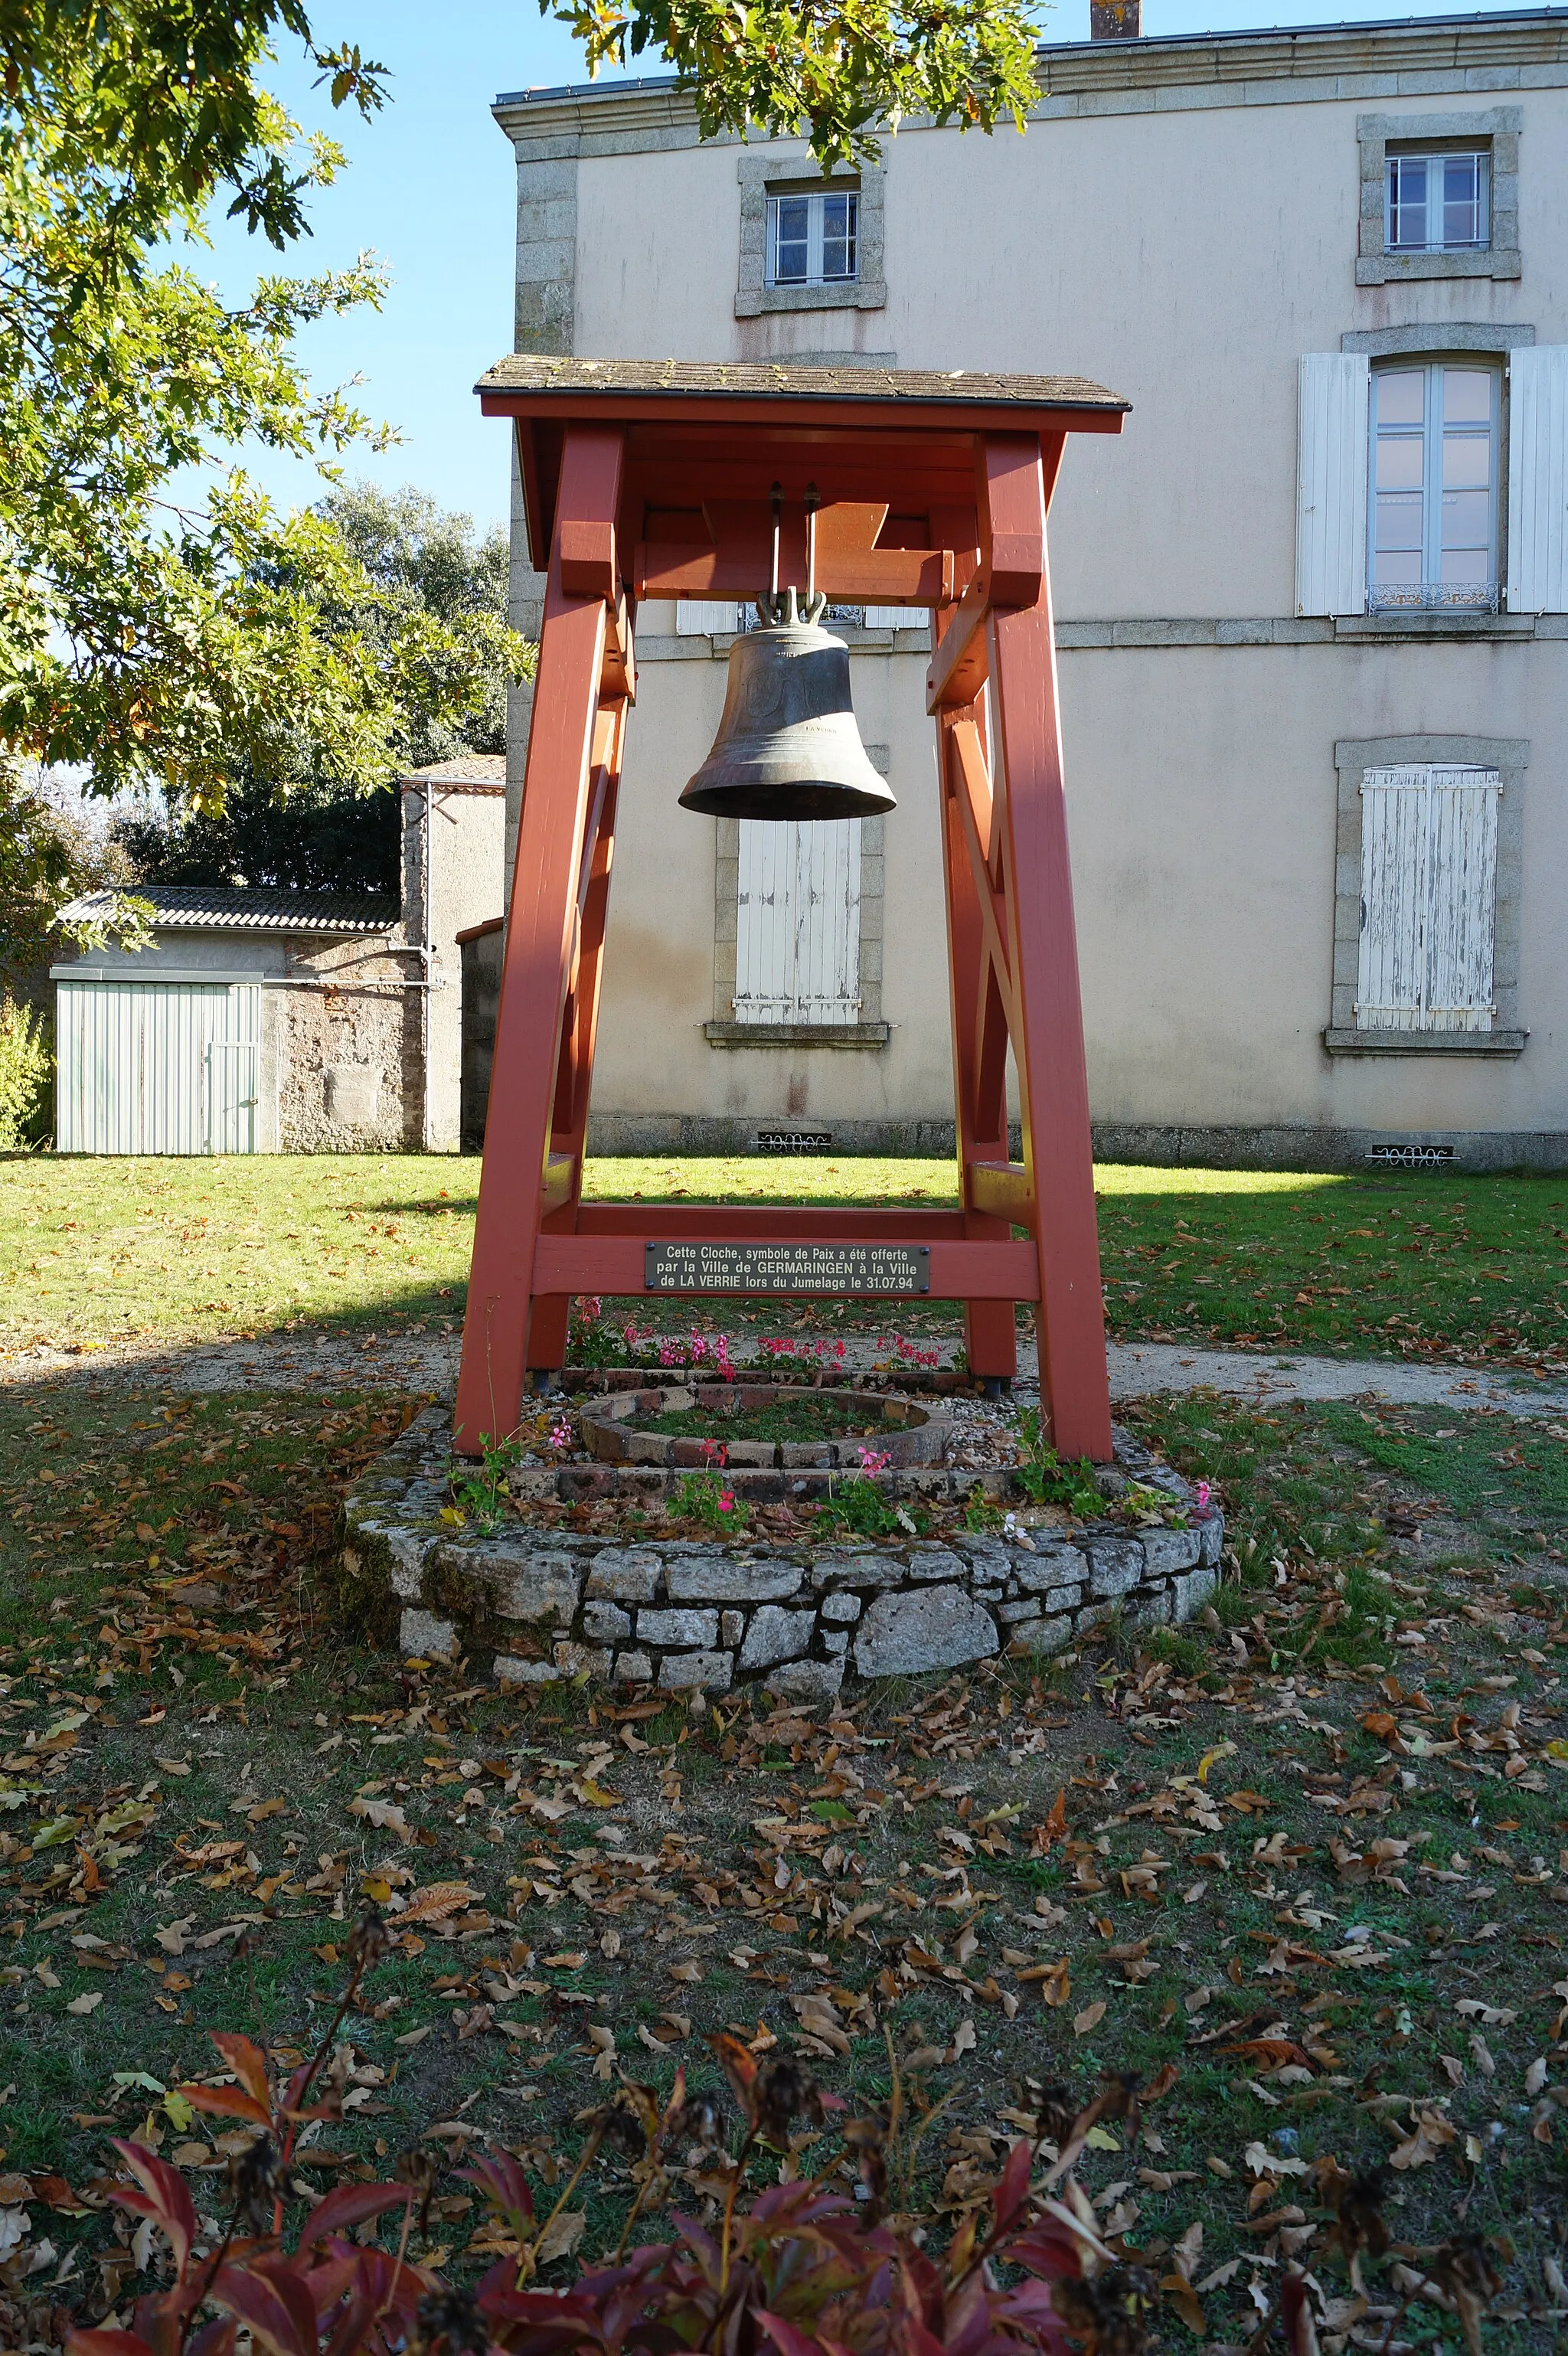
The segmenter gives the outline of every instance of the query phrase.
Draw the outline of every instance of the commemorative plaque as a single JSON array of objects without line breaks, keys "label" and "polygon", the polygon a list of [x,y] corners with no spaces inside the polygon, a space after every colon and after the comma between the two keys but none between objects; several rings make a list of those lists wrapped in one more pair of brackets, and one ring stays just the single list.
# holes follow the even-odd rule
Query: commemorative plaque
[{"label": "commemorative plaque", "polygon": [[649,1292],[701,1293],[839,1294],[856,1296],[912,1296],[930,1292],[929,1246],[795,1243],[731,1244],[695,1242],[650,1242],[645,1245],[645,1289]]}]

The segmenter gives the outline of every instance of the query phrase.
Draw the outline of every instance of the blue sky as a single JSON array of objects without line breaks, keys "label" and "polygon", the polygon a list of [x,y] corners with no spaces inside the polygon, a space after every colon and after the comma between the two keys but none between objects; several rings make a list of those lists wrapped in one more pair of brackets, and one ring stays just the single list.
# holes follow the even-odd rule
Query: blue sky
[{"label": "blue sky", "polygon": [[[510,345],[513,180],[512,151],[487,112],[496,92],[585,80],[579,51],[563,27],[539,16],[531,0],[383,0],[358,10],[350,0],[335,0],[316,16],[316,35],[328,46],[347,37],[391,69],[390,102],[369,123],[330,109],[292,57],[282,55],[272,83],[297,116],[331,128],[349,151],[349,169],[314,204],[315,236],[281,266],[302,271],[345,265],[363,248],[377,252],[392,280],[385,309],[325,324],[302,340],[301,355],[320,382],[362,375],[361,405],[400,429],[402,445],[349,465],[389,487],[411,482],[485,526],[506,520],[507,466],[505,427],[480,418],[472,383]],[[1317,0],[1145,0],[1145,32],[1153,36],[1346,20],[1362,24],[1406,16],[1471,15],[1471,7],[1433,0],[1415,10]],[[253,272],[279,266],[270,249],[219,223],[211,253],[196,263],[232,295]],[[310,468],[247,453],[251,468],[282,504],[303,504],[320,487]],[[1047,39],[1086,39],[1089,0],[1062,0],[1043,20]]]}]

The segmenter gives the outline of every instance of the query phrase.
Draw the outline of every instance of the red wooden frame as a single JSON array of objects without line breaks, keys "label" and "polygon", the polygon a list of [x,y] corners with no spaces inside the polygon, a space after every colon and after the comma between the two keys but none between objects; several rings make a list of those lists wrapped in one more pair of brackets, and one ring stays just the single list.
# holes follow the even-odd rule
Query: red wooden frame
[{"label": "red wooden frame", "polygon": [[[1119,431],[1116,409],[788,399],[742,404],[714,392],[630,397],[539,387],[485,392],[485,411],[515,416],[531,546],[549,554],[546,596],[504,965],[456,1415],[455,1444],[466,1452],[516,1428],[529,1379],[561,1368],[573,1294],[643,1294],[645,1244],[677,1239],[928,1243],[931,1297],[963,1301],[969,1365],[978,1377],[1015,1372],[1015,1303],[1035,1304],[1043,1416],[1059,1451],[1108,1461],[1111,1431],[1046,541],[1046,512],[1069,431]],[[961,1206],[951,1212],[583,1203],[581,1186],[620,771],[635,678],[634,613],[644,595],[755,596],[768,587],[773,483],[785,492],[784,578],[805,579],[800,498],[808,478],[819,490],[816,583],[832,598],[930,607],[938,634],[926,699],[937,729]],[[1007,1101],[1008,1044],[1017,1073],[1024,1159],[1009,1161]]]}]

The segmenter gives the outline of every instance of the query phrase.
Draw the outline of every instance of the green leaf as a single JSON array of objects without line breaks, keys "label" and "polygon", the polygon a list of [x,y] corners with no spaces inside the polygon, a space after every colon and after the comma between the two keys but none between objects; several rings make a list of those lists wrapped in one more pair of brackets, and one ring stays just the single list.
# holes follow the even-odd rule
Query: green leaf
[{"label": "green leaf", "polygon": [[61,1845],[75,1838],[80,1827],[80,1819],[71,1816],[54,1819],[38,1829],[33,1836],[32,1846],[35,1852]]}]

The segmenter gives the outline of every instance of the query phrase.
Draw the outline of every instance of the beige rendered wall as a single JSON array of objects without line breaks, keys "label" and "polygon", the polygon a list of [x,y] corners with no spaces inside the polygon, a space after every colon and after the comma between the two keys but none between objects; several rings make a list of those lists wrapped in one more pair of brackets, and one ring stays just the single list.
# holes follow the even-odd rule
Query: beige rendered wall
[{"label": "beige rendered wall", "polygon": [[[1092,1104],[1097,1122],[1116,1127],[1560,1130],[1568,1124],[1568,928],[1561,919],[1568,838],[1562,749],[1568,741],[1568,642],[1527,649],[1505,645],[1402,647],[1397,692],[1390,692],[1388,648],[1341,645],[1083,650],[1061,657],[1061,698]],[[860,656],[854,665],[858,717],[866,740],[889,744],[899,809],[887,822],[888,902],[884,1005],[892,1037],[882,1051],[712,1050],[702,1034],[713,991],[715,822],[678,809],[678,790],[708,750],[722,704],[724,668],[716,662],[649,663],[643,670],[622,803],[595,1088],[595,1108],[623,1115],[901,1122],[951,1119],[947,992],[933,756],[921,658]],[[1518,1061],[1458,1057],[1330,1057],[1320,1036],[1330,1017],[1338,740],[1400,734],[1513,735],[1534,748],[1525,783],[1520,1013],[1531,1044]]]},{"label": "beige rendered wall", "polygon": [[[589,157],[579,161],[575,348],[580,355],[764,359],[827,348],[895,353],[900,367],[1080,372],[1110,386],[1136,404],[1119,440],[1084,437],[1072,445],[1055,507],[1054,564],[1061,617],[1289,615],[1294,582],[1296,362],[1302,352],[1339,350],[1342,332],[1414,323],[1529,321],[1541,343],[1568,341],[1568,281],[1561,226],[1568,217],[1568,91],[1501,92],[1521,109],[1521,281],[1463,278],[1356,287],[1360,112],[1483,112],[1499,92],[1184,108],[1034,122],[1024,135],[912,129],[885,143],[887,308],[734,317],[740,193],[735,145]],[[750,152],[801,156],[799,146],[756,145]]]}]

